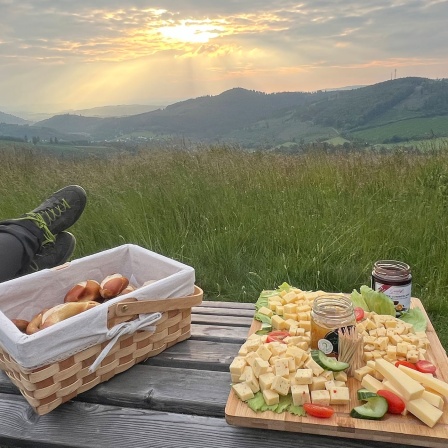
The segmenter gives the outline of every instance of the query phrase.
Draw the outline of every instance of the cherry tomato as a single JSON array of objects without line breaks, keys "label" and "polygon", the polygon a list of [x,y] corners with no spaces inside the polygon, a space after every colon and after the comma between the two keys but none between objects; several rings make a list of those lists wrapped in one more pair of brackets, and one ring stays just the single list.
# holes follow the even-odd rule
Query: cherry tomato
[{"label": "cherry tomato", "polygon": [[416,365],[408,361],[404,361],[405,360],[401,361],[397,361],[395,364],[396,368],[397,367],[400,365],[401,365],[405,366],[414,370],[418,370],[417,369]]},{"label": "cherry tomato", "polygon": [[303,407],[305,411],[308,415],[320,418],[329,418],[334,414],[334,410],[332,407],[328,406],[309,403],[305,403],[304,402]]},{"label": "cherry tomato", "polygon": [[357,322],[361,321],[364,317],[364,315],[365,313],[363,308],[361,307],[355,307],[354,310],[355,318]]},{"label": "cherry tomato", "polygon": [[284,340],[285,338],[290,336],[289,332],[280,330],[276,330],[269,333],[268,333],[267,337],[266,342],[279,342],[286,343]]},{"label": "cherry tomato", "polygon": [[420,360],[415,363],[415,368],[416,366],[417,370],[423,373],[435,373],[437,367],[430,362],[425,360]]},{"label": "cherry tomato", "polygon": [[379,390],[378,389],[377,394],[385,398],[388,404],[388,412],[392,414],[401,414],[404,410],[405,408],[405,404],[403,400],[398,396],[392,392],[388,390]]}]

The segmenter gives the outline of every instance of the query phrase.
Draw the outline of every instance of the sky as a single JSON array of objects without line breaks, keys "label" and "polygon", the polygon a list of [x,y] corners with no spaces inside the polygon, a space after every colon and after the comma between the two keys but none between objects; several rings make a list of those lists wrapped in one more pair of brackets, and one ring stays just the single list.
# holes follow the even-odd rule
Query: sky
[{"label": "sky", "polygon": [[235,86],[268,93],[291,91],[308,92],[349,86],[370,85],[397,77],[417,76],[435,79],[448,77],[448,0],[304,0],[300,2],[281,0],[0,0],[0,111],[27,110],[37,112],[52,112],[109,105],[132,104],[166,105],[186,99],[218,94]]}]

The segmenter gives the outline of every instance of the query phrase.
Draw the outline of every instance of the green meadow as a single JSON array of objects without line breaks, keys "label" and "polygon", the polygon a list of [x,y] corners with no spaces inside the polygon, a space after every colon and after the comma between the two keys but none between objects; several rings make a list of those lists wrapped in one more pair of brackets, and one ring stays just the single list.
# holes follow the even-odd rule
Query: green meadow
[{"label": "green meadow", "polygon": [[327,152],[315,151],[300,155],[285,155],[263,152],[250,153],[223,146],[209,147],[193,150],[174,150],[162,147],[139,148],[131,153],[116,151],[106,157],[89,153],[83,157],[64,157],[36,152],[30,145],[2,143],[0,147],[0,219],[17,216],[33,208],[53,191],[72,183],[83,185],[88,194],[88,203],[84,214],[71,230],[77,236],[76,258],[126,243],[133,243],[193,266],[196,272],[196,283],[204,289],[206,300],[218,300],[255,302],[261,290],[273,288],[285,281],[301,289],[351,292],[364,284],[370,285],[371,266],[378,259],[398,259],[410,264],[413,274],[413,295],[421,299],[444,345],[448,348],[448,147],[419,154],[398,149],[387,154],[379,154],[373,151]]}]

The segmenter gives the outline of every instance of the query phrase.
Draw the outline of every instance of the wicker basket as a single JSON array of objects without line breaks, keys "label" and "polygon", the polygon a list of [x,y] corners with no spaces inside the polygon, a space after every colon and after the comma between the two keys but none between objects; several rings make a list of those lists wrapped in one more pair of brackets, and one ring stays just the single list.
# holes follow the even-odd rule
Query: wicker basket
[{"label": "wicker basket", "polygon": [[0,367],[17,387],[38,415],[46,414],[65,402],[122,372],[139,363],[190,337],[191,317],[191,307],[202,303],[203,291],[195,285],[194,293],[186,297],[143,301],[137,301],[131,298],[110,306],[108,310],[108,327],[112,328],[121,323],[134,320],[141,314],[160,312],[162,316],[155,325],[155,331],[138,331],[120,337],[93,373],[89,369],[103,350],[108,345],[109,341],[90,347],[63,360],[34,370],[24,369],[4,350],[0,349]]}]

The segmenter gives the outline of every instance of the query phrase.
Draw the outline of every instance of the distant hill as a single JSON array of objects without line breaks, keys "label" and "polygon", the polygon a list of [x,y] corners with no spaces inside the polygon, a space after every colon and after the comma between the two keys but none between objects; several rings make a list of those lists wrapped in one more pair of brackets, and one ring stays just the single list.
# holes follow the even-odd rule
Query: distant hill
[{"label": "distant hill", "polygon": [[64,113],[75,115],[81,115],[87,117],[99,117],[103,118],[108,117],[122,117],[140,114],[163,108],[165,106],[147,105],[115,105],[111,106],[104,106],[87,109],[64,111]]},{"label": "distant hill", "polygon": [[58,131],[66,135],[75,134],[94,141],[107,140],[160,139],[172,136],[182,137],[193,141],[216,142],[233,142],[249,147],[275,147],[279,145],[293,145],[313,141],[348,141],[357,140],[372,143],[396,142],[448,135],[448,80],[431,80],[426,78],[408,77],[388,81],[368,86],[344,90],[308,92],[294,92],[266,93],[238,88],[231,89],[215,96],[205,96],[176,103],[161,109],[124,117],[89,117],[71,114],[58,115],[36,123],[32,126]]},{"label": "distant hill", "polygon": [[30,123],[29,121],[23,119],[7,113],[0,112],[0,123],[9,124],[13,124],[24,125]]}]

